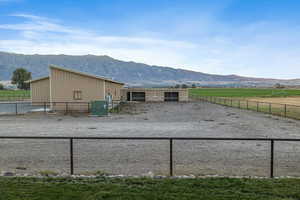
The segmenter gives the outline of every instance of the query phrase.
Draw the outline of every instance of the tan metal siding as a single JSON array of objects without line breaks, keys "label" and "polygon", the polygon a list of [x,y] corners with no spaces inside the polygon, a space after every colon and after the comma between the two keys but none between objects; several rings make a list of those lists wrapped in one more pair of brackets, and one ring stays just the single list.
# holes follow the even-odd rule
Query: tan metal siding
[{"label": "tan metal siding", "polygon": [[[93,78],[77,74],[74,73],[52,68],[51,71],[50,81],[51,89],[51,102],[89,102],[95,100],[105,100],[105,94],[104,89],[105,85],[105,81],[103,80]],[[74,100],[73,95],[75,91],[82,91],[82,100]],[[66,109],[62,104],[59,108],[57,105],[55,109]],[[83,106],[85,110],[87,106]],[[74,110],[76,109],[74,103]],[[73,109],[70,106],[69,109]]]},{"label": "tan metal siding", "polygon": [[44,79],[34,82],[31,83],[31,98],[33,103],[36,102],[49,102],[50,100],[50,85],[49,78],[45,79]]},{"label": "tan metal siding", "polygon": [[121,90],[123,87],[123,85],[107,81],[106,81],[105,85],[106,91],[105,90],[105,95],[109,95],[108,94],[112,95],[112,99],[115,101],[117,101],[121,100]]}]

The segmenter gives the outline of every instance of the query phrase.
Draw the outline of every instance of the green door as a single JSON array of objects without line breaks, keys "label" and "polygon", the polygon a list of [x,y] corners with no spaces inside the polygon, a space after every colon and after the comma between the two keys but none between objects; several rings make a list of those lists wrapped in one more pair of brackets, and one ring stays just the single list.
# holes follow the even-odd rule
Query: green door
[{"label": "green door", "polygon": [[91,114],[97,116],[106,116],[108,113],[108,106],[106,101],[92,101],[91,104]]}]

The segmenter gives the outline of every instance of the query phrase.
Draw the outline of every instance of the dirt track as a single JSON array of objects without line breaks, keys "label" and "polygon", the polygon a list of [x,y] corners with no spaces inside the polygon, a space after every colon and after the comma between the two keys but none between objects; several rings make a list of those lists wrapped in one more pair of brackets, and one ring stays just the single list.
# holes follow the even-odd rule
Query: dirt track
[{"label": "dirt track", "polygon": [[[64,116],[35,114],[15,117],[15,116],[0,117],[1,135],[54,136],[159,136],[214,137],[267,137],[300,138],[300,121],[292,120],[255,112],[242,110],[206,103],[167,103],[137,104],[131,105],[124,109],[122,114],[116,114],[103,118],[92,118],[85,116]],[[207,175],[232,175],[267,176],[269,163],[269,144],[262,142],[211,142],[174,141],[174,152],[175,174],[180,175],[184,174]],[[84,141],[75,141],[74,145],[75,157],[75,172],[80,173],[86,172],[90,173],[99,170],[109,173],[116,174],[141,175],[151,171],[155,174],[168,175],[169,154],[168,141]],[[51,170],[61,172],[68,172],[69,156],[69,141],[29,141],[3,140],[0,144],[0,170],[15,171],[22,173],[36,173],[42,170]],[[275,155],[276,175],[300,175],[300,143],[288,143],[280,142],[275,145],[276,154]]]},{"label": "dirt track", "polygon": [[248,98],[248,100],[253,101],[265,102],[267,103],[284,104],[295,105],[300,106],[300,97],[276,97],[272,98]]}]

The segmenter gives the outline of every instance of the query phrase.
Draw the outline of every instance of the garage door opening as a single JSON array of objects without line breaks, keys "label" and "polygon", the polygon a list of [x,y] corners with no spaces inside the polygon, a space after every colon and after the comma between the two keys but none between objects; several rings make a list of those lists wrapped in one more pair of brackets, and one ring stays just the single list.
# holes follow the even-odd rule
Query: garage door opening
[{"label": "garage door opening", "polygon": [[169,101],[167,102],[172,101],[179,101],[179,96],[178,92],[165,92],[164,95],[164,101]]},{"label": "garage door opening", "polygon": [[144,103],[145,99],[145,92],[132,92],[132,99],[130,100],[135,101],[143,101]]},{"label": "garage door opening", "polygon": [[129,92],[127,92],[127,99],[126,97],[127,101],[131,101],[131,93]]}]

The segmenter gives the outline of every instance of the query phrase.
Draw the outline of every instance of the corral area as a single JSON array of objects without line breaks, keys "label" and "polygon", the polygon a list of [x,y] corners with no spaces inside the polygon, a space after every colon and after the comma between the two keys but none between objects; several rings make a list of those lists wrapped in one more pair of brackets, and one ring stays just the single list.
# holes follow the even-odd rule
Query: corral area
[{"label": "corral area", "polygon": [[260,88],[194,88],[189,91],[191,96],[205,96],[226,97],[281,97],[296,96],[300,96],[300,90],[298,89],[285,89],[265,88],[266,89]]},{"label": "corral area", "polygon": [[[266,114],[226,107],[205,102],[192,102],[186,103],[171,102],[167,103],[132,103],[125,106],[120,114],[112,114],[108,117],[99,118],[77,115],[70,116],[35,113],[17,116],[0,116],[1,136],[77,136],[84,137],[89,136],[130,137],[134,136],[145,137],[243,137],[252,138],[256,137],[263,138],[267,137],[282,138],[300,138],[300,121],[278,117]],[[174,175],[186,175],[193,174],[197,176],[210,175],[239,176],[269,176],[270,144],[262,141],[174,141]],[[169,160],[169,144],[165,141],[98,140],[74,140],[74,159],[75,173],[86,174],[101,172],[111,174],[140,175],[147,174],[168,175]],[[69,173],[69,140],[27,140],[1,139],[0,144],[0,162],[1,170],[24,174],[36,174],[46,170],[61,173]],[[275,176],[300,176],[300,142],[275,142]]]}]

